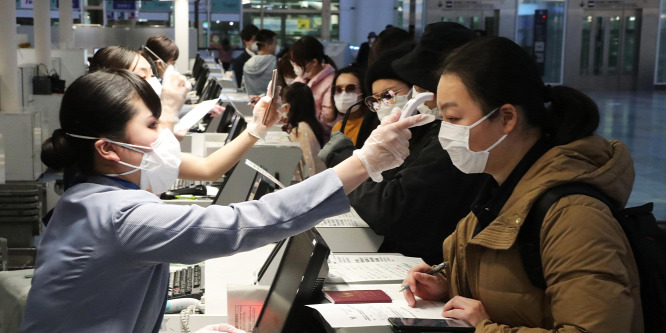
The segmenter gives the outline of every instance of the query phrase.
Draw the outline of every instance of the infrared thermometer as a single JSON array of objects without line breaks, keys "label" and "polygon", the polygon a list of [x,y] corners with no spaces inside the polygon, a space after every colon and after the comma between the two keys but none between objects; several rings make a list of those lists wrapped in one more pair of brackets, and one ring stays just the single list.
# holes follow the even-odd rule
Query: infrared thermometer
[{"label": "infrared thermometer", "polygon": [[417,94],[408,101],[402,109],[400,119],[403,119],[410,116],[414,115],[417,109],[417,106],[425,102],[425,101],[429,101],[433,99],[434,94],[430,92],[423,92]]}]

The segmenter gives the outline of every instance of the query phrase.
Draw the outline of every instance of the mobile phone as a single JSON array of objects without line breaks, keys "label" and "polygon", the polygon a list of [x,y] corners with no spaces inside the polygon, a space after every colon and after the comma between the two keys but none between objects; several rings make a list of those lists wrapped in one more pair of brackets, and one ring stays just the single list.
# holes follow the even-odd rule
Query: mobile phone
[{"label": "mobile phone", "polygon": [[272,78],[268,91],[269,94],[268,97],[271,97],[271,100],[266,111],[262,120],[262,124],[266,126],[268,118],[270,111],[277,97],[278,92],[277,91],[278,84],[277,80],[278,78],[278,74],[277,69],[274,69],[272,73]]},{"label": "mobile phone", "polygon": [[394,332],[468,332],[474,332],[475,327],[464,320],[444,318],[438,319],[416,318],[404,318],[392,317],[387,319],[393,327]]}]

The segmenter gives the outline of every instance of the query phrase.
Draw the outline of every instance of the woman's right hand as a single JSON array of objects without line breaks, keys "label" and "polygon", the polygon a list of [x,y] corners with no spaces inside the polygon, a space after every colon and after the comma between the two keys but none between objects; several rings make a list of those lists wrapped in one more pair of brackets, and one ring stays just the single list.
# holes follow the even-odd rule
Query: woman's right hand
[{"label": "woman's right hand", "polygon": [[405,279],[401,285],[409,284],[409,288],[403,291],[403,295],[410,306],[413,307],[416,305],[415,295],[425,300],[434,300],[439,301],[445,299],[448,293],[447,280],[442,274],[438,274],[430,275],[425,273],[431,269],[431,267],[425,263],[420,263],[409,270]]},{"label": "woman's right hand", "polygon": [[[277,104],[279,103],[274,102],[269,111],[268,109],[271,99],[270,97],[264,96],[257,102],[253,109],[253,121],[249,123],[247,127],[248,133],[257,138],[264,139],[266,134],[271,127],[279,120],[280,116],[279,112],[277,110]],[[270,112],[269,113],[266,123],[267,124],[263,124],[263,119],[266,112]]]}]

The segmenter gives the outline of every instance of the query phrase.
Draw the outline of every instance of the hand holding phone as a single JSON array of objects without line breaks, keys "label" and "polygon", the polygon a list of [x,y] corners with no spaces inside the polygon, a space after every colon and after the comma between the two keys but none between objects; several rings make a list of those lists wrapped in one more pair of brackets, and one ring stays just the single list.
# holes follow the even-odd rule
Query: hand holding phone
[{"label": "hand holding phone", "polygon": [[277,69],[274,69],[272,73],[272,78],[268,88],[267,96],[272,98],[270,102],[262,120],[262,125],[266,125],[269,118],[269,115],[274,104],[278,96],[278,87],[277,80],[278,76]]},{"label": "hand holding phone", "polygon": [[393,331],[401,333],[404,332],[474,332],[476,328],[464,320],[449,318],[434,319],[420,318],[404,318],[392,317],[387,319],[392,327]]}]

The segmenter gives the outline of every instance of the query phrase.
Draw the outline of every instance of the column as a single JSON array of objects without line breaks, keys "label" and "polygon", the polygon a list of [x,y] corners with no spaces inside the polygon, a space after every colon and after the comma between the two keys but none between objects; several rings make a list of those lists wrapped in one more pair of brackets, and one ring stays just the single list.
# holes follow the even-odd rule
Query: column
[{"label": "column", "polygon": [[70,49],[74,47],[73,18],[73,0],[59,0],[59,25],[60,23],[59,32],[60,40],[59,49]]},{"label": "column", "polygon": [[331,12],[331,0],[322,0],[322,16],[321,39],[324,41],[330,41],[330,34]]},{"label": "column", "polygon": [[176,71],[183,73],[188,71],[189,61],[189,5],[187,0],[174,0],[174,21],[175,42],[179,49],[179,58],[176,63]]},{"label": "column", "polygon": [[48,68],[49,62],[51,50],[51,32],[50,9],[50,1],[33,1],[34,9],[33,7],[34,15],[34,31],[35,53],[36,64],[44,63]]},{"label": "column", "polygon": [[0,12],[0,34],[3,36],[0,39],[0,67],[0,112],[5,113],[20,113],[20,96],[18,76],[17,46],[16,25],[16,1],[5,1],[3,8]]}]

